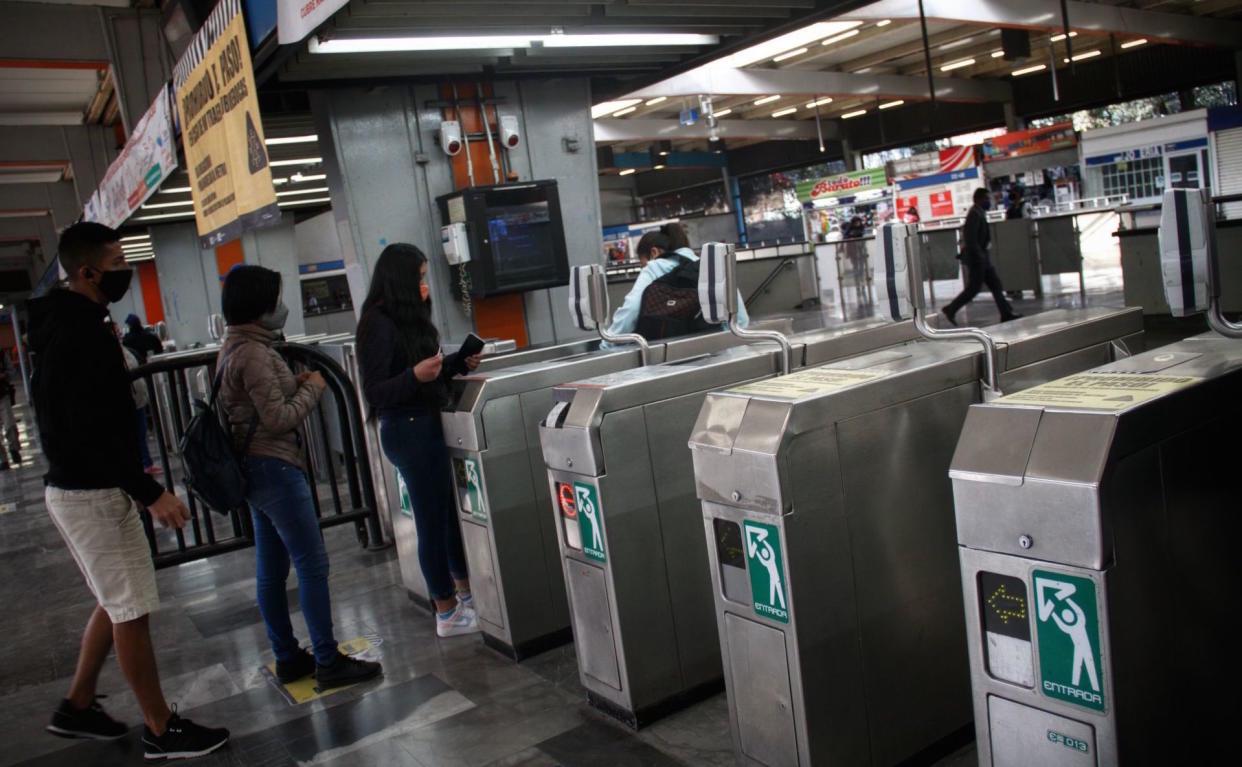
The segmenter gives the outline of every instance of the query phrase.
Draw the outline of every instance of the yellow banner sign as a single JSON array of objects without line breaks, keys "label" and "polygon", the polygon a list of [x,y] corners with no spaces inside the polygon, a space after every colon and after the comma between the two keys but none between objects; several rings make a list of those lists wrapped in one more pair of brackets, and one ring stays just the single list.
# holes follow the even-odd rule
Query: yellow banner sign
[{"label": "yellow banner sign", "polygon": [[[243,14],[236,12],[202,57],[175,90],[200,244],[206,249],[239,237],[244,231],[276,223],[280,217],[265,144]],[[209,33],[210,21],[199,34]]]},{"label": "yellow banner sign", "polygon": [[829,368],[814,368],[796,372],[789,375],[763,380],[731,388],[727,391],[732,393],[794,400],[798,400],[831,392],[880,378],[889,374],[885,371],[833,369]]},{"label": "yellow banner sign", "polygon": [[1200,377],[1130,373],[1088,372],[1045,383],[1026,390],[998,398],[994,403],[1111,411],[1121,411],[1201,381]]}]

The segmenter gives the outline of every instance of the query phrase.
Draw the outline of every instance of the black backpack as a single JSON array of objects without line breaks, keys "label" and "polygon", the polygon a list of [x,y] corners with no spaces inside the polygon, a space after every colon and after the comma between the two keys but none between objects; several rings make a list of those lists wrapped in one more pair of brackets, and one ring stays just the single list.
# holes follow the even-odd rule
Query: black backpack
[{"label": "black backpack", "polygon": [[677,255],[680,264],[670,272],[654,281],[644,290],[635,331],[648,340],[653,341],[705,331],[711,327],[703,318],[698,291],[699,261]]},{"label": "black backpack", "polygon": [[240,455],[234,448],[231,436],[222,424],[216,404],[228,359],[240,345],[232,350],[222,359],[214,381],[209,402],[197,398],[192,405],[194,413],[187,426],[179,445],[184,472],[184,481],[187,488],[213,511],[227,516],[231,511],[245,511],[248,479],[243,460],[258,425],[258,414],[253,415]]}]

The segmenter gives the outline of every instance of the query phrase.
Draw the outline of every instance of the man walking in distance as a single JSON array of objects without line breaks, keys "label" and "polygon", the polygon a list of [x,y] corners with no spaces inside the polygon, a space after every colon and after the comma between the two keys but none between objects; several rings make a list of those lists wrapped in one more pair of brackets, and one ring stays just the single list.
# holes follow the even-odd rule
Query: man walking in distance
[{"label": "man walking in distance", "polygon": [[59,241],[60,265],[68,276],[68,285],[30,302],[29,338],[37,359],[32,379],[32,394],[42,445],[49,464],[45,494],[48,511],[97,601],[84,632],[74,677],[67,696],[53,714],[47,731],[65,737],[113,739],[125,736],[128,727],[112,719],[96,701],[96,684],[111,647],[144,715],[143,747],[147,761],[187,758],[210,753],[228,742],[228,730],[201,727],[170,710],[161,690],[149,628],[149,615],[158,605],[155,574],[147,542],[134,502],[145,506],[155,521],[165,527],[183,528],[190,515],[184,504],[144,472],[139,456],[136,411],[121,350],[106,323],[107,305],[125,296],[131,278],[116,230],[88,221],[67,228]]},{"label": "man walking in distance", "polygon": [[967,283],[965,289],[948,305],[942,310],[949,323],[956,326],[955,315],[959,309],[971,302],[985,283],[992,294],[1000,313],[1001,321],[1005,322],[1022,316],[1014,311],[1005,296],[1003,286],[990,258],[991,232],[985,215],[990,203],[987,189],[979,188],[974,192],[973,203],[963,227],[963,249],[959,256],[966,270]]}]

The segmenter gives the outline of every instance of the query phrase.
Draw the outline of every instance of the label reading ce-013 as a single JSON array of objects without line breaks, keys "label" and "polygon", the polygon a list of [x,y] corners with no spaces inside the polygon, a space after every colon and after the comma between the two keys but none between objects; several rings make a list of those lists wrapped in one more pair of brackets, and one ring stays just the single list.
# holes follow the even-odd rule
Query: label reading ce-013
[{"label": "label reading ce-013", "polygon": [[1132,373],[1087,372],[1041,384],[1026,390],[998,398],[995,403],[1004,404],[1031,405],[1109,411],[1120,411],[1167,394],[1200,381],[1199,377]]}]

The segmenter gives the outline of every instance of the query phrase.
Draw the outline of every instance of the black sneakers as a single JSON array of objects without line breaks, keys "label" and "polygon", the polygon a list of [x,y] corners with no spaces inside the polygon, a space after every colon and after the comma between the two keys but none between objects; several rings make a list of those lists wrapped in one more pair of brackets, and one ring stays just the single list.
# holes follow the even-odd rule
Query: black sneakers
[{"label": "black sneakers", "polygon": [[144,726],[142,741],[144,749],[144,758],[149,762],[167,760],[185,759],[202,756],[213,752],[225,745],[229,738],[229,730],[222,728],[207,728],[180,717],[174,709],[167,723],[165,731],[160,737],[154,735],[149,728]]},{"label": "black sneakers", "polygon": [[949,324],[955,327],[957,326],[957,322],[955,320],[954,315],[949,312],[947,307],[940,309],[944,317],[945,317]]},{"label": "black sneakers", "polygon": [[101,740],[112,740],[124,737],[128,731],[127,726],[113,719],[105,712],[97,701],[85,709],[77,709],[65,698],[54,712],[50,723],[46,728],[47,732],[60,737],[71,738],[85,738]]},{"label": "black sneakers", "polygon": [[316,671],[317,687],[322,690],[345,686],[368,680],[378,676],[382,673],[382,665],[378,662],[360,660],[341,653],[334,663],[328,666],[318,666]]},{"label": "black sneakers", "polygon": [[312,654],[304,648],[298,648],[297,653],[290,661],[276,661],[276,677],[284,685],[304,678],[316,672],[316,663]]}]

